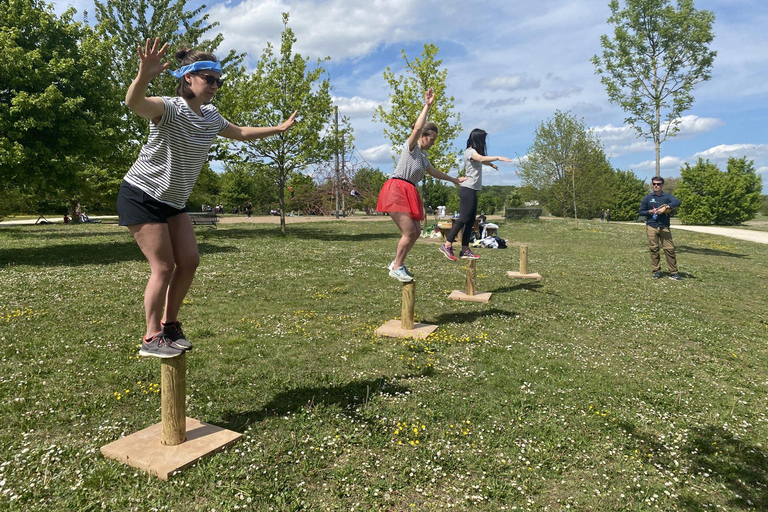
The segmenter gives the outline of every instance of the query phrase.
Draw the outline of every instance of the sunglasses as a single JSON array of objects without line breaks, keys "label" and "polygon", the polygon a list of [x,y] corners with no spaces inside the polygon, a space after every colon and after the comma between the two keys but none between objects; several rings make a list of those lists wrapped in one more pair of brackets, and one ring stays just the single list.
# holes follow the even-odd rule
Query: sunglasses
[{"label": "sunglasses", "polygon": [[223,84],[223,80],[219,78],[217,78],[211,75],[208,75],[196,73],[191,73],[193,74],[200,77],[210,86],[214,85],[216,83],[217,87],[221,88]]},{"label": "sunglasses", "polygon": [[662,186],[663,184],[664,183],[656,182],[652,182],[652,185],[655,186]]}]

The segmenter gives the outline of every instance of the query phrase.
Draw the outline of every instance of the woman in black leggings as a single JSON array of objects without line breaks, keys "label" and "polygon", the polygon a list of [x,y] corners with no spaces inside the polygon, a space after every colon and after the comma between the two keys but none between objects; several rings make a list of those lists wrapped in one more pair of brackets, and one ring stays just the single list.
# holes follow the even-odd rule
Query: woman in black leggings
[{"label": "woman in black leggings", "polygon": [[487,156],[486,145],[487,132],[481,129],[474,129],[469,136],[467,143],[467,148],[464,155],[464,164],[466,180],[459,186],[460,210],[459,218],[454,223],[452,228],[446,237],[446,244],[440,245],[439,249],[442,254],[452,261],[459,259],[454,255],[452,245],[459,231],[463,228],[462,245],[458,257],[468,259],[478,259],[480,258],[469,249],[469,242],[477,211],[477,192],[482,189],[482,168],[484,164],[498,170],[497,166],[491,162],[496,161],[512,162],[510,158],[498,156]]}]

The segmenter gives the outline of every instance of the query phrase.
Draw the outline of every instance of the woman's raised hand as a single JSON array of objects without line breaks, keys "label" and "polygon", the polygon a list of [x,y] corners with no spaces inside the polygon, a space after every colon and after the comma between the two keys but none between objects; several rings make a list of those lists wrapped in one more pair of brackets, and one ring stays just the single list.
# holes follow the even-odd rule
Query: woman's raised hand
[{"label": "woman's raised hand", "polygon": [[143,75],[148,78],[152,79],[160,75],[169,67],[170,63],[161,63],[168,48],[168,43],[165,43],[158,51],[159,38],[155,38],[154,43],[150,49],[151,38],[146,39],[144,51],[142,52],[141,44],[137,48],[140,61],[139,68],[139,75]]},{"label": "woman's raised hand", "polygon": [[288,130],[295,124],[296,120],[296,116],[298,111],[297,110],[293,112],[291,116],[278,127],[282,133]]},{"label": "woman's raised hand", "polygon": [[431,87],[426,91],[425,96],[425,104],[430,107],[433,103],[435,99],[435,94],[432,88]]}]

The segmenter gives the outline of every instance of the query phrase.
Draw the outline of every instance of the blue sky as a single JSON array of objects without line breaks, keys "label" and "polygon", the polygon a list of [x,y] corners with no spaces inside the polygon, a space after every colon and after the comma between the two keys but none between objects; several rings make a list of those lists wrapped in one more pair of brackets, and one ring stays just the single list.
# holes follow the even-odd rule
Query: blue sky
[{"label": "blue sky", "polygon": [[[407,0],[247,0],[206,2],[211,21],[219,21],[218,31],[224,35],[223,49],[248,53],[252,65],[270,40],[277,47],[282,26],[281,12],[291,12],[290,25],[298,39],[294,51],[313,58],[332,57],[325,65],[331,80],[335,102],[353,124],[359,157],[389,174],[393,168],[388,141],[383,136],[382,125],[371,120],[377,104],[387,106],[389,92],[381,74],[388,65],[395,71],[402,70],[401,48],[410,56],[418,56],[426,42],[436,43],[448,75],[448,86],[464,129],[455,144],[462,149],[470,130],[479,126],[489,132],[489,154],[523,158],[532,142],[535,128],[559,109],[581,117],[599,135],[614,167],[633,170],[640,178],[648,179],[655,173],[653,142],[636,138],[636,130],[624,124],[625,113],[610,102],[589,58],[601,52],[599,37],[610,33],[608,0],[539,0],[535,2],[512,0],[461,1]],[[718,52],[710,80],[694,88],[695,104],[684,114],[679,135],[661,144],[662,176],[679,177],[681,164],[705,157],[724,168],[728,157],[748,157],[763,176],[768,172],[768,143],[765,130],[768,118],[768,5],[764,0],[695,0],[695,7],[716,13],[714,49]],[[500,170],[484,172],[484,184],[519,185],[515,164],[499,164]],[[54,3],[57,13],[70,6],[93,13],[92,0],[66,0]]]}]

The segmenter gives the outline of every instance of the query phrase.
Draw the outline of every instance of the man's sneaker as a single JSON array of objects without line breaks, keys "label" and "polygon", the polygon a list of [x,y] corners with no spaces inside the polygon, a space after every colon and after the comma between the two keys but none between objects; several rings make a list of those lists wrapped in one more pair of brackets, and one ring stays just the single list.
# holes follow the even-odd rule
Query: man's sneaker
[{"label": "man's sneaker", "polygon": [[655,271],[654,273],[653,271],[652,277],[657,279],[661,278],[661,273],[657,271]]},{"label": "man's sneaker", "polygon": [[193,347],[191,343],[187,341],[181,327],[181,323],[177,321],[169,324],[163,324],[163,331],[166,338],[172,342],[170,345],[187,351],[192,350]]},{"label": "man's sneaker", "polygon": [[[406,266],[403,263],[403,268],[405,268],[405,273],[412,277],[414,276],[414,274],[408,270]],[[392,261],[388,267],[388,271],[389,269],[390,271],[394,269],[394,261]]]},{"label": "man's sneaker", "polygon": [[673,274],[671,274],[670,273],[669,278],[676,281],[682,281],[682,280],[681,276],[677,273]]},{"label": "man's sneaker", "polygon": [[150,340],[142,339],[141,347],[139,353],[142,356],[151,356],[161,358],[173,358],[185,352],[184,349],[177,346],[172,346],[172,343],[165,335],[162,331],[153,336]]},{"label": "man's sneaker", "polygon": [[390,270],[389,272],[389,276],[394,278],[401,282],[409,282],[413,281],[413,276],[410,275],[409,276],[403,264],[399,268]]},{"label": "man's sneaker", "polygon": [[446,244],[441,244],[439,247],[439,251],[447,258],[452,261],[456,261],[457,257],[454,255],[452,247],[448,247],[444,245]]},{"label": "man's sneaker", "polygon": [[469,249],[468,250],[459,252],[459,258],[466,259],[480,259],[480,256],[479,256],[474,253]]}]

